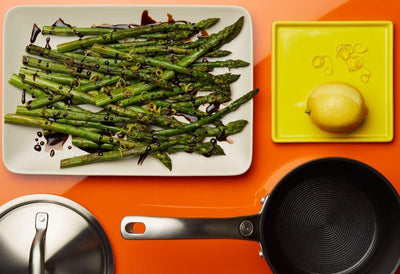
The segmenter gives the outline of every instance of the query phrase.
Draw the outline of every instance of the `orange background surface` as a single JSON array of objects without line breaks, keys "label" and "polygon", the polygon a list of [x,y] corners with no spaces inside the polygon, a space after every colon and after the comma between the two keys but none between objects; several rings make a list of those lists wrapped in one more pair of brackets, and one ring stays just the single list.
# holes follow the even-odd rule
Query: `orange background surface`
[{"label": "orange background surface", "polygon": [[[266,262],[258,256],[259,246],[256,242],[222,240],[128,241],[121,238],[120,231],[120,223],[123,217],[129,215],[194,217],[224,217],[254,214],[261,210],[260,199],[270,191],[283,175],[298,164],[311,159],[324,156],[341,156],[353,158],[364,162],[374,167],[390,180],[399,192],[400,188],[399,156],[400,146],[398,138],[400,128],[396,125],[400,114],[396,107],[400,104],[400,99],[396,94],[399,88],[396,81],[400,73],[399,37],[400,21],[400,0],[331,0],[327,1],[315,0],[249,0],[245,1],[233,0],[212,0],[139,1],[73,0],[68,1],[48,0],[0,0],[1,29],[6,11],[13,6],[22,5],[59,4],[188,4],[237,5],[246,8],[252,16],[254,32],[254,86],[261,89],[254,101],[254,142],[253,162],[249,171],[243,175],[232,177],[112,177],[52,176],[33,176],[12,174],[0,164],[0,205],[17,197],[28,194],[47,193],[62,195],[84,206],[99,220],[108,235],[114,252],[116,273],[172,273],[176,274],[191,273],[271,273]],[[390,143],[373,143],[351,144],[342,143],[306,144],[274,144],[271,139],[271,27],[275,20],[389,20],[394,22],[394,90],[395,118],[394,141]]]}]

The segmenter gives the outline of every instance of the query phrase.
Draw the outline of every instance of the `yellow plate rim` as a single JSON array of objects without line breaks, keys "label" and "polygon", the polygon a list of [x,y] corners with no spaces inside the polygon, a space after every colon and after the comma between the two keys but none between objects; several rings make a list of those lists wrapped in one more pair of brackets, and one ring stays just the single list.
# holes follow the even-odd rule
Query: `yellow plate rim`
[{"label": "yellow plate rim", "polygon": [[[278,143],[298,143],[339,142],[345,143],[366,142],[392,142],[394,137],[393,108],[393,21],[275,21],[272,25],[272,40],[271,85],[271,137],[273,142]],[[277,96],[277,60],[276,56],[277,46],[277,33],[278,27],[283,27],[296,26],[303,26],[307,27],[314,26],[351,26],[364,27],[377,26],[384,27],[388,30],[387,42],[386,40],[388,52],[388,79],[386,84],[388,88],[387,113],[388,127],[385,135],[365,137],[343,138],[307,137],[308,138],[288,137],[281,137],[277,132],[277,108],[276,104]]]}]

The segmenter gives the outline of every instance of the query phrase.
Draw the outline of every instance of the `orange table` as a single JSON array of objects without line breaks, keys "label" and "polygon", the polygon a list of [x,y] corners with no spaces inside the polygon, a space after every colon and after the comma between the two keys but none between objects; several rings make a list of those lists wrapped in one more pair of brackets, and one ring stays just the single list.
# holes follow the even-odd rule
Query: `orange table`
[{"label": "orange table", "polygon": [[[271,273],[265,261],[258,256],[259,245],[254,242],[227,240],[128,241],[121,238],[119,228],[121,219],[127,215],[198,217],[224,217],[257,213],[260,209],[260,198],[270,191],[280,178],[293,167],[309,159],[325,156],[342,156],[357,159],[373,166],[391,181],[400,192],[400,177],[398,159],[400,145],[398,141],[399,127],[395,126],[393,143],[368,143],[356,144],[336,143],[274,144],[271,139],[271,24],[277,20],[389,20],[394,22],[394,49],[396,53],[400,50],[398,31],[400,27],[400,2],[396,0],[332,0],[328,1],[312,0],[253,0],[241,1],[237,0],[191,1],[176,0],[168,1],[163,0],[136,2],[121,0],[112,1],[100,0],[72,0],[68,1],[48,0],[1,0],[0,5],[1,24],[8,9],[17,5],[60,4],[192,4],[237,5],[246,8],[253,18],[254,36],[254,86],[261,89],[254,102],[254,145],[253,162],[249,171],[243,175],[234,177],[180,177],[176,178],[156,177],[105,177],[57,176],[32,176],[12,174],[0,165],[0,204],[23,195],[38,193],[58,194],[71,199],[85,207],[97,217],[108,235],[114,251],[116,273],[172,273],[176,274],[197,273]],[[395,54],[394,67],[394,79],[400,78],[399,55]],[[396,94],[399,89],[395,80],[395,105],[400,105],[400,99]],[[397,122],[400,114],[395,107],[395,123]]]}]

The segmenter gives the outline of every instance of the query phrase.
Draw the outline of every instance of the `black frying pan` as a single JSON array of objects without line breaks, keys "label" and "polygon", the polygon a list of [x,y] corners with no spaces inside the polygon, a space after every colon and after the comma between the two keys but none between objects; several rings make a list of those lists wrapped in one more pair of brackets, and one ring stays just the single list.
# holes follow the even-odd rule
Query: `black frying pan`
[{"label": "black frying pan", "polygon": [[[304,164],[294,169],[282,179],[268,196],[261,211],[257,215],[229,218],[177,218],[128,216],[123,219],[121,225],[122,236],[126,239],[157,239],[220,238],[243,239],[259,241],[264,256],[274,273],[300,274],[305,273],[341,273],[384,274],[395,273],[400,264],[400,199],[392,185],[379,173],[368,165],[351,159],[341,158],[322,158]],[[136,223],[143,223],[146,227],[144,232],[135,232]]]}]

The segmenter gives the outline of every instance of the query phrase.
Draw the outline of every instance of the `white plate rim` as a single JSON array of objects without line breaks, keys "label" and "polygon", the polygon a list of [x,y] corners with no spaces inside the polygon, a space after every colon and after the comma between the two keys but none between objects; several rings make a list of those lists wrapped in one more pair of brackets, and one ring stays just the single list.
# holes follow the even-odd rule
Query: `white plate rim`
[{"label": "white plate rim", "polygon": [[[8,10],[4,18],[3,31],[3,46],[2,99],[2,115],[2,156],[4,166],[11,172],[21,174],[54,175],[76,175],[125,176],[231,176],[240,175],[248,171],[252,163],[253,137],[253,101],[247,102],[246,109],[249,118],[249,122],[244,131],[250,141],[245,149],[246,158],[240,168],[234,166],[231,170],[220,171],[194,170],[190,172],[176,172],[173,167],[172,171],[168,171],[165,167],[161,166],[161,169],[148,172],[144,172],[146,161],[141,167],[130,170],[121,170],[111,171],[107,169],[105,171],[101,165],[105,163],[92,164],[83,167],[65,169],[47,170],[29,170],[16,166],[9,161],[8,146],[9,144],[5,142],[9,126],[16,126],[3,123],[7,107],[5,93],[6,90],[12,87],[8,82],[10,72],[7,67],[4,57],[8,48],[6,39],[9,34],[8,19],[11,14],[28,9],[54,9],[55,11],[66,8],[89,9],[133,9],[142,11],[145,9],[186,9],[199,11],[199,9],[229,10],[241,13],[245,18],[245,25],[242,31],[247,33],[249,46],[247,58],[246,59],[250,64],[246,70],[247,77],[252,80],[247,82],[249,92],[253,87],[253,35],[252,20],[249,12],[242,7],[238,6],[210,5],[26,5],[14,7]],[[219,24],[216,31],[228,25],[223,25]],[[231,18],[229,25],[234,22],[237,18]],[[118,20],[111,23],[124,23]],[[171,157],[174,166],[174,154]],[[31,128],[33,137],[35,129]],[[51,16],[55,20],[59,17]],[[133,159],[133,166],[137,162]],[[221,160],[222,164],[226,164],[223,160]],[[242,74],[242,71],[236,72]],[[90,166],[99,166],[95,168]],[[234,39],[231,43],[235,43]],[[24,48],[27,43],[22,46]],[[51,24],[51,21],[46,23]],[[209,16],[202,16],[204,18]],[[11,71],[16,73],[18,71]]]}]

